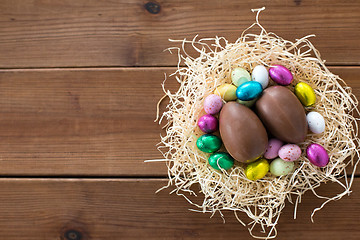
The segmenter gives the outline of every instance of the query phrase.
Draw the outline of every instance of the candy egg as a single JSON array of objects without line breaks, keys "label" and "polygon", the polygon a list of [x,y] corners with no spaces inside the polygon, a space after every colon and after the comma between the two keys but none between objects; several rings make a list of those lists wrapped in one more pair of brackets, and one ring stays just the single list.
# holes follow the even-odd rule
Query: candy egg
[{"label": "candy egg", "polygon": [[204,109],[206,113],[211,114],[217,114],[221,109],[223,105],[223,101],[222,101],[221,97],[215,94],[210,94],[212,95],[207,96],[204,101]]},{"label": "candy egg", "polygon": [[321,114],[320,114],[317,112],[309,112],[306,117],[307,119],[307,121],[310,131],[316,134],[318,134],[324,132],[325,128],[325,121]]},{"label": "candy egg", "polygon": [[222,143],[221,139],[217,136],[210,134],[205,134],[198,138],[196,144],[199,150],[200,150],[207,153],[211,153],[215,152],[221,148]]},{"label": "candy egg", "polygon": [[294,91],[295,94],[303,105],[307,107],[312,105],[315,104],[316,100],[316,96],[314,91],[311,86],[306,83],[302,82],[296,84]]},{"label": "candy egg", "polygon": [[301,155],[301,149],[298,145],[292,144],[286,144],[280,148],[278,153],[280,158],[284,160],[285,161],[290,161],[292,162],[297,160]]},{"label": "candy egg", "polygon": [[329,162],[329,157],[327,152],[321,145],[314,143],[313,143],[309,145],[306,150],[307,157],[312,164],[319,167],[325,167]]},{"label": "candy egg", "polygon": [[236,68],[232,71],[231,75],[232,83],[237,87],[246,82],[251,80],[251,79],[250,75],[248,71],[242,68]]},{"label": "candy egg", "polygon": [[262,178],[268,173],[269,169],[269,164],[267,160],[265,159],[261,159],[247,165],[246,169],[245,170],[245,174],[248,179],[254,181]]},{"label": "candy egg", "polygon": [[209,114],[205,115],[203,115],[203,116],[199,118],[198,123],[199,128],[204,132],[206,133],[210,133],[215,132],[218,128],[218,119],[213,116]]},{"label": "candy egg", "polygon": [[229,101],[236,100],[237,96],[236,95],[236,89],[237,89],[234,85],[230,84],[223,84],[216,88],[216,91],[215,89],[214,94],[218,95],[223,99],[226,101]]},{"label": "candy egg", "polygon": [[262,65],[257,65],[253,70],[251,76],[252,76],[252,80],[260,83],[261,84],[263,89],[264,89],[268,86],[269,80],[269,74],[266,68]]},{"label": "candy egg", "polygon": [[278,155],[279,149],[285,144],[282,141],[275,138],[271,138],[273,139],[269,139],[267,148],[264,154],[264,157],[267,159],[273,159],[279,156]]},{"label": "candy egg", "polygon": [[247,101],[252,100],[260,96],[262,92],[262,85],[258,82],[254,81],[250,81],[242,84],[237,88],[236,93],[237,98],[243,101]]},{"label": "candy egg", "polygon": [[249,163],[254,161],[260,157],[265,151],[268,144],[268,138],[266,130],[260,120],[254,112],[248,108],[236,102],[229,102],[225,104],[220,113],[219,122],[219,129],[222,140],[227,151],[236,161]]},{"label": "candy egg", "polygon": [[235,101],[245,106],[250,108],[251,107],[254,105],[257,100],[257,98],[254,99],[249,101],[243,101],[239,99],[238,99]]},{"label": "candy egg", "polygon": [[231,168],[234,164],[234,160],[233,159],[228,153],[222,152],[216,152],[218,153],[213,153],[208,159],[210,166],[217,170],[220,170],[220,168],[227,170]]},{"label": "candy egg", "polygon": [[294,170],[294,162],[284,161],[284,160],[280,158],[277,158],[273,160],[270,165],[270,171],[273,175],[278,176],[286,175],[290,173]]},{"label": "candy egg", "polygon": [[273,86],[265,89],[261,97],[256,102],[255,107],[259,117],[272,135],[278,139],[290,143],[298,143],[304,141],[307,133],[307,124],[305,111],[302,105],[295,95],[288,89],[282,86]]},{"label": "candy egg", "polygon": [[269,70],[269,74],[272,80],[277,83],[285,86],[290,84],[293,80],[293,76],[291,72],[285,67],[281,65],[273,65]]}]

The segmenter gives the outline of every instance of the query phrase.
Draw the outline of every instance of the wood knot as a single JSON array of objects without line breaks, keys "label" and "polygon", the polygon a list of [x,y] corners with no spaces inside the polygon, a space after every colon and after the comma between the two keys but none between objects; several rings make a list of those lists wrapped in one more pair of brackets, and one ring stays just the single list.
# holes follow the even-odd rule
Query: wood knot
[{"label": "wood knot", "polygon": [[158,14],[160,12],[161,8],[160,4],[159,4],[155,2],[147,2],[144,6],[147,11],[152,14]]},{"label": "wood knot", "polygon": [[68,240],[80,240],[82,239],[82,235],[81,232],[80,232],[76,230],[70,229],[72,230],[67,230],[64,234],[65,239]]},{"label": "wood knot", "polygon": [[301,5],[302,0],[294,0],[294,1],[296,5],[297,6]]}]

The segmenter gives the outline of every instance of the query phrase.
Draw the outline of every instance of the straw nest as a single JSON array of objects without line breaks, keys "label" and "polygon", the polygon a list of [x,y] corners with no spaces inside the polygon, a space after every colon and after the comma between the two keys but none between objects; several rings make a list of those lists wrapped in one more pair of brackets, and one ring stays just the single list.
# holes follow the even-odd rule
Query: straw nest
[{"label": "straw nest", "polygon": [[[267,239],[276,237],[276,225],[286,202],[294,204],[294,218],[296,218],[296,210],[303,194],[310,189],[319,198],[325,199],[323,204],[314,210],[311,216],[331,200],[337,200],[349,194],[359,157],[356,119],[353,114],[357,109],[357,99],[343,80],[329,71],[320,57],[319,53],[308,39],[311,35],[292,42],[266,31],[259,23],[258,18],[262,8],[253,10],[256,14],[256,22],[243,32],[236,42],[230,43],[222,37],[186,40],[169,40],[182,44],[180,48],[169,48],[170,53],[176,51],[179,57],[179,64],[176,72],[172,74],[181,86],[174,94],[162,87],[169,101],[166,111],[159,117],[159,123],[166,120],[166,134],[162,136],[158,148],[163,154],[168,167],[169,184],[163,188],[172,186],[176,194],[184,196],[199,212],[221,213],[225,210],[233,210],[239,222],[248,227],[250,234],[255,237]],[[314,106],[305,108],[306,111],[318,111],[326,120],[326,131],[322,134],[308,134],[305,142],[301,143],[302,155],[296,163],[294,173],[285,176],[275,177],[269,173],[261,180],[251,181],[246,178],[243,164],[235,163],[234,167],[226,171],[217,171],[211,168],[207,162],[209,155],[198,150],[195,142],[203,133],[197,128],[197,120],[203,113],[203,102],[205,97],[213,93],[216,87],[224,83],[231,83],[231,69],[241,66],[250,72],[258,63],[268,67],[274,64],[285,65],[294,74],[294,81],[289,87],[292,91],[296,83],[300,81],[308,83],[315,90],[317,101]],[[327,150],[330,158],[329,164],[323,168],[316,167],[307,160],[305,150],[310,143],[319,143]],[[318,195],[314,189],[327,182],[332,182],[340,185],[343,189],[343,193],[335,193],[331,198]],[[198,194],[191,187],[197,183],[202,194],[200,203],[195,203],[186,196]],[[185,45],[191,46],[198,54],[195,58],[185,52]],[[250,220],[240,219],[236,213],[244,212]],[[260,226],[261,232],[254,226]]]}]

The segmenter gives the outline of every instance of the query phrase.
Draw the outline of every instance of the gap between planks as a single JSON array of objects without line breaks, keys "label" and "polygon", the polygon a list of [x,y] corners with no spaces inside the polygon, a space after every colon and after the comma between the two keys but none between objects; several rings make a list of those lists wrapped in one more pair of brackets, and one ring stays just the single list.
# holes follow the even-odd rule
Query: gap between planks
[{"label": "gap between planks", "polygon": [[[28,178],[32,177],[77,178],[86,177],[93,178],[102,177],[131,178],[166,178],[167,174],[165,163],[144,163],[144,159],[157,159],[162,157],[156,149],[157,139],[161,130],[159,126],[153,123],[155,116],[155,107],[162,94],[161,84],[164,79],[164,73],[170,74],[176,67],[170,68],[147,67],[145,68],[87,68],[61,69],[57,71],[53,69],[15,69],[1,71],[2,95],[1,105],[2,115],[2,137],[3,141],[0,177],[17,177]],[[343,77],[354,89],[354,93],[360,95],[360,85],[357,77],[360,67],[329,67],[332,71]],[[143,95],[142,99],[133,97],[133,89],[137,89],[137,94]],[[138,148],[139,138],[143,148],[141,152]],[[169,86],[174,89],[177,85],[173,84],[169,81]],[[122,142],[126,136],[129,141]]]},{"label": "gap between planks", "polygon": [[[153,176],[145,176],[138,175],[134,176],[130,175],[126,176],[127,175],[117,176],[110,176],[96,175],[92,176],[80,175],[51,175],[47,176],[31,175],[17,175],[11,176],[13,175],[6,176],[2,175],[1,177],[0,175],[0,181],[5,180],[50,180],[48,181],[55,180],[81,180],[88,181],[86,180],[93,181],[121,181],[125,180],[134,181],[158,181],[156,180],[163,181],[168,180],[167,176],[165,175]],[[356,174],[355,173],[354,178],[360,178],[360,174]],[[347,175],[348,180],[351,176],[351,174],[347,174]]]},{"label": "gap between planks", "polygon": [[128,176],[130,177],[112,177],[96,176],[92,177],[86,176],[73,177],[75,176],[70,177],[58,176],[59,177],[53,176],[25,176],[27,177],[20,176],[8,177],[0,176],[0,182],[13,181],[21,181],[32,182],[30,181],[39,182],[44,181],[49,182],[53,181],[57,182],[59,181],[70,182],[74,181],[97,182],[162,182],[167,181],[167,178],[163,177],[159,177],[153,176],[154,177],[143,178],[138,176],[134,177]]},{"label": "gap between planks", "polygon": [[[14,68],[0,68],[0,72],[17,72],[46,71],[87,71],[91,70],[98,71],[102,71],[125,70],[138,70],[142,69],[147,70],[158,70],[162,69],[167,70],[175,69],[178,67],[173,65],[167,65],[169,66],[163,65],[165,66],[87,66],[75,67],[77,66],[71,67],[36,67]],[[329,68],[360,68],[360,65],[349,65],[343,64],[345,65],[337,64],[327,64],[325,65]],[[180,65],[180,67],[185,67],[185,65]]]}]

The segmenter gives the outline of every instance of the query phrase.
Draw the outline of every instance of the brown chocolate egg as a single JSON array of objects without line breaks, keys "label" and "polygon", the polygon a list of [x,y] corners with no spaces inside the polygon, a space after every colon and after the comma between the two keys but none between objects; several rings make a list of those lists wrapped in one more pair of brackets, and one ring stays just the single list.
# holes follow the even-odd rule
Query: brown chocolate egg
[{"label": "brown chocolate egg", "polygon": [[236,160],[240,162],[245,162],[247,163],[255,161],[258,157],[262,156],[266,149],[268,144],[268,138],[266,130],[262,123],[255,113],[247,107],[241,104],[234,102],[227,102],[220,112],[219,123],[220,134],[224,145],[229,154]]},{"label": "brown chocolate egg", "polygon": [[261,98],[256,103],[256,110],[257,114],[269,132],[280,140],[289,143],[298,143],[304,141],[307,133],[307,122],[304,108],[296,96],[288,89],[282,86],[273,86],[265,89]]}]

